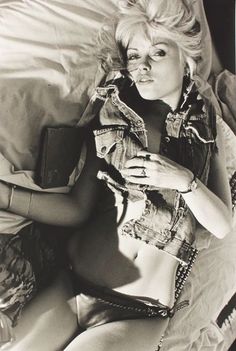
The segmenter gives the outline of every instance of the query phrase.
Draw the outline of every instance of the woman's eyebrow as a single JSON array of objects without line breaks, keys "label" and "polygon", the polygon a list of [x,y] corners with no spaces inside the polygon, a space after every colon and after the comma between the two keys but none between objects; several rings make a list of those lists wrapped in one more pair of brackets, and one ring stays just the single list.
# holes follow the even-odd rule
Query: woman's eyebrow
[{"label": "woman's eyebrow", "polygon": [[[153,48],[153,46],[162,45],[160,44],[164,45],[169,46],[169,43],[165,41],[156,41],[158,42],[154,42],[152,45]],[[133,47],[128,47],[127,49],[127,53],[129,50],[137,51],[140,49]]]},{"label": "woman's eyebrow", "polygon": [[154,46],[162,44],[169,46],[168,42],[164,41],[157,41],[159,42],[154,42],[153,45]]}]

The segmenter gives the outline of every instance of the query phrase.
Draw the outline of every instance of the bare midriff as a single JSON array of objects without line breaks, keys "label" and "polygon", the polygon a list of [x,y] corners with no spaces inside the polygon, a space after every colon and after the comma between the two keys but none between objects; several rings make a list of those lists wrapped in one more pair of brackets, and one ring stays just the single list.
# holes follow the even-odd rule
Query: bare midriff
[{"label": "bare midriff", "polygon": [[171,308],[174,302],[175,276],[178,263],[176,259],[155,247],[133,238],[122,235],[117,228],[116,217],[117,212],[115,208],[96,219],[92,220],[88,226],[76,236],[71,246],[71,255],[75,271],[81,276],[97,285],[109,288],[127,295],[138,297],[146,297],[158,300]]},{"label": "bare midriff", "polygon": [[[122,222],[118,228],[117,225],[124,209],[118,205],[112,210],[108,211],[96,219],[91,219],[90,223],[77,237],[72,245],[72,253],[75,271],[81,276],[94,283],[131,296],[152,298],[158,300],[165,305],[172,307],[174,302],[175,284],[175,277],[177,268],[179,263],[178,260],[154,246],[128,236],[121,235],[121,228],[124,222],[141,215],[144,209],[144,202],[136,202],[129,204]],[[146,123],[146,127],[149,141],[148,151],[154,153],[158,153],[159,151],[163,118],[158,120],[153,114]]]}]

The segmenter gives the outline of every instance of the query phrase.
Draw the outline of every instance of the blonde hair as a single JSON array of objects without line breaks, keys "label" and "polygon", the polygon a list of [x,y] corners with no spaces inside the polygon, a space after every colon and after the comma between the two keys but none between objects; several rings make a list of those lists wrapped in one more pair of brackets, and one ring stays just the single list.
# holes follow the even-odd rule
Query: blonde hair
[{"label": "blonde hair", "polygon": [[120,1],[120,9],[119,13],[115,15],[111,21],[106,23],[103,27],[99,37],[99,48],[98,58],[101,60],[102,66],[106,71],[115,70],[126,70],[126,49],[132,36],[138,32],[143,32],[148,38],[152,40],[156,37],[161,36],[171,40],[177,44],[183,58],[188,64],[191,76],[193,76],[197,62],[201,57],[201,33],[200,26],[195,17],[192,10],[185,0],[128,0],[124,1]]}]

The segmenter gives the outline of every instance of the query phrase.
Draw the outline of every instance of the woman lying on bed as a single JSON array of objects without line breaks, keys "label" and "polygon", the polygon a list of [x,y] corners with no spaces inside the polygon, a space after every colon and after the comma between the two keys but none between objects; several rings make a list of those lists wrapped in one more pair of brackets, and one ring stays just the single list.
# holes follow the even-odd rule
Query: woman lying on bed
[{"label": "woman lying on bed", "polygon": [[101,49],[98,55],[105,71],[121,71],[113,80],[108,80],[105,85],[96,89],[95,101],[100,107],[98,118],[93,121],[87,140],[87,159],[80,178],[69,195],[31,193],[15,188],[13,197],[8,185],[1,183],[0,207],[17,214],[24,215],[21,205],[23,201],[30,201],[27,216],[32,219],[46,223],[81,227],[71,244],[70,251],[75,283],[78,320],[80,329],[84,330],[65,350],[75,350],[153,350],[157,349],[169,318],[186,304],[176,302],[175,287],[176,274],[178,266],[189,267],[194,246],[196,227],[198,223],[218,238],[223,238],[231,229],[231,209],[230,192],[225,169],[225,163],[220,131],[216,127],[214,108],[207,99],[198,93],[199,79],[195,74],[197,64],[201,58],[201,30],[191,10],[180,0],[141,0],[128,2],[122,6],[119,14],[101,35]]}]

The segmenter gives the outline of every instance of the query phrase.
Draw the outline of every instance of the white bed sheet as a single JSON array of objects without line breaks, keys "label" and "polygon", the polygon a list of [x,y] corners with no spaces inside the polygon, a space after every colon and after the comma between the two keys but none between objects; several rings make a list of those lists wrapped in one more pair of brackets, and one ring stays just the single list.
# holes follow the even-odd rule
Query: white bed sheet
[{"label": "white bed sheet", "polygon": [[[42,127],[46,125],[73,124],[80,118],[94,85],[94,76],[96,72],[96,63],[87,52],[95,43],[96,34],[104,17],[116,10],[115,4],[120,0],[85,1],[81,0],[8,0],[10,1],[0,1],[0,95],[1,107],[0,150],[7,159],[14,165],[15,169],[25,169],[30,170],[34,168],[38,153],[38,142]],[[203,64],[204,75],[209,74],[209,60]],[[210,47],[206,39],[205,44],[207,56],[211,55]],[[209,33],[206,26],[204,37],[209,39]],[[14,140],[9,136],[14,135]]]},{"label": "white bed sheet", "polygon": [[[12,162],[16,169],[33,170],[37,158],[39,137],[43,126],[65,124],[72,125],[76,123],[80,117],[88,100],[88,90],[93,88],[96,64],[86,53],[90,47],[94,45],[95,36],[104,15],[108,11],[112,11],[112,5],[104,7],[104,2],[100,1],[94,6],[94,1],[57,1],[29,0],[19,1],[0,1],[0,96],[1,106],[0,117],[1,121],[0,136],[0,150],[6,158]],[[14,135],[14,139],[10,136]]]},{"label": "white bed sheet", "polygon": [[[95,38],[104,16],[112,13],[118,0],[0,0],[0,147],[0,152],[13,166],[14,172],[23,170],[30,171],[34,169],[38,154],[38,144],[42,128],[47,125],[74,125],[78,122],[101,75],[97,70],[96,62],[87,53],[95,44]],[[221,241],[208,236],[209,240],[204,239],[204,233],[199,234],[198,245],[201,251],[183,293],[182,299],[189,298],[191,303],[189,307],[179,311],[171,321],[167,331],[162,350],[215,350],[220,351],[223,346],[222,336],[214,323],[216,316],[235,290],[236,266],[235,256],[236,242],[236,232]],[[196,10],[204,24],[204,48],[207,59],[200,68],[200,74],[206,78],[210,74],[211,62],[211,49],[209,32],[205,19],[201,0],[193,1]],[[227,145],[232,155],[236,154],[235,144],[230,143],[234,137],[231,131],[226,128],[225,135],[229,135]],[[232,162],[232,158],[228,157],[228,169],[231,174],[236,167]]]}]

